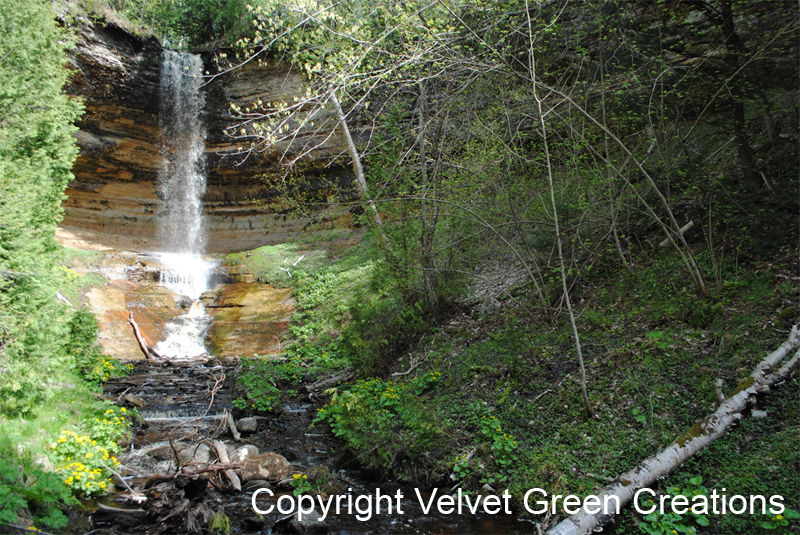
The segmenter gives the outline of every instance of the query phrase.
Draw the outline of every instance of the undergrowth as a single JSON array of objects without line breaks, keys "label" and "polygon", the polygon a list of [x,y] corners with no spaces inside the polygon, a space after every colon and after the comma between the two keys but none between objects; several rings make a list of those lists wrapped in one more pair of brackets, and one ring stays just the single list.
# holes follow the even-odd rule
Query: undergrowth
[{"label": "undergrowth", "polygon": [[[294,389],[349,364],[361,373],[361,378],[328,391],[330,401],[319,410],[315,426],[329,430],[343,442],[340,460],[403,480],[452,485],[455,480],[466,491],[479,492],[484,485],[510,490],[519,508],[528,488],[583,496],[596,493],[610,481],[656,453],[717,407],[715,381],[722,378],[727,393],[766,355],[784,341],[790,325],[798,320],[794,301],[798,292],[786,265],[766,263],[724,268],[725,277],[710,299],[700,299],[687,284],[680,264],[666,251],[641,260],[632,273],[597,269],[575,291],[590,397],[598,417],[587,421],[583,411],[574,346],[568,323],[563,315],[551,325],[537,325],[507,301],[503,308],[482,313],[454,313],[441,324],[433,325],[422,309],[396,291],[383,263],[374,261],[365,248],[309,271],[293,271],[292,284],[299,307],[289,331],[294,342],[280,359],[249,363],[253,375],[266,374],[282,389]],[[796,377],[760,400],[769,416],[763,419],[748,418],[654,489],[661,493],[699,476],[708,488],[725,488],[736,494],[781,494],[790,508],[799,508],[800,482],[796,469],[800,447],[800,417],[796,401],[800,386]],[[700,533],[761,533],[764,523],[784,521],[745,515],[713,515],[692,525]],[[636,532],[647,519],[628,509],[622,520],[625,532]]]}]

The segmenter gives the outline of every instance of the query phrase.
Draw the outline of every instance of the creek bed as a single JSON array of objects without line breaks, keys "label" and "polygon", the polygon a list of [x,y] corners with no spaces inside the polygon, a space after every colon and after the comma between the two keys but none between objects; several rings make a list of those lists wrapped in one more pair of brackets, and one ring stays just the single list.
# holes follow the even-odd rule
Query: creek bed
[{"label": "creek bed", "polygon": [[[137,361],[130,376],[106,383],[105,396],[145,404],[138,409],[144,423],[134,427],[131,444],[118,457],[124,468],[127,484],[142,486],[153,473],[168,473],[175,468],[169,434],[176,441],[195,444],[213,435],[228,443],[233,443],[222,416],[232,410],[233,382],[229,369],[205,366],[202,362],[171,362]],[[394,495],[399,490],[402,494],[403,514],[388,515],[385,511],[361,522],[353,514],[335,514],[332,510],[325,520],[329,533],[340,534],[461,534],[536,533],[534,525],[513,515],[463,514],[442,515],[433,508],[425,515],[413,487],[390,481],[375,482],[356,470],[342,470],[335,467],[337,441],[328,434],[314,433],[310,425],[315,415],[313,400],[302,396],[285,404],[280,416],[258,418],[258,431],[243,436],[239,445],[252,444],[261,452],[273,452],[284,456],[291,462],[294,471],[304,473],[310,470],[330,470],[330,480],[339,495],[351,494],[354,500],[361,495],[374,496],[378,487],[383,495]],[[276,533],[287,532],[280,520],[286,517],[276,511],[259,517],[252,508],[251,499],[256,488],[246,488],[240,493],[212,489],[207,490],[208,499],[223,509],[229,518],[234,533]],[[142,533],[159,531],[151,524],[147,530],[133,521],[121,522],[112,515],[98,513],[91,516],[93,532]],[[260,493],[258,507],[265,509],[290,491],[278,488],[271,498]],[[98,499],[101,503],[114,507],[131,507],[112,495]],[[211,391],[223,373],[227,375],[211,399]],[[79,515],[72,524],[74,529],[88,521]],[[420,491],[423,499],[430,499],[429,488]],[[85,503],[90,510],[98,507],[94,501]]]}]

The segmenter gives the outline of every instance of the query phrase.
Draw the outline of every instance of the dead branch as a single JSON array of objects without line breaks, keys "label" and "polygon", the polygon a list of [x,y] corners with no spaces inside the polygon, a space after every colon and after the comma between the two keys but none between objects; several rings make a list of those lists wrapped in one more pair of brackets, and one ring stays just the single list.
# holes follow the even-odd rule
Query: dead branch
[{"label": "dead branch", "polygon": [[[682,235],[687,231],[693,227],[694,225],[693,221],[689,221],[686,225],[681,228],[680,227],[679,233]],[[665,238],[665,239],[661,241],[658,245],[659,248],[663,248],[667,247],[670,243],[669,238]]]},{"label": "dead branch", "polygon": [[[224,444],[218,440],[214,440],[213,444],[221,463],[226,464],[230,464],[230,460],[227,453],[227,450]],[[241,492],[241,482],[233,469],[225,469],[224,473],[231,483],[232,486],[236,491]]]},{"label": "dead branch", "polygon": [[231,413],[227,413],[227,417],[226,419],[228,427],[235,441],[240,442],[241,440],[241,436],[235,424]]},{"label": "dead branch", "polygon": [[355,375],[351,368],[347,368],[339,374],[319,380],[306,387],[309,392],[316,392],[323,391],[337,385],[339,382],[351,380]]},{"label": "dead branch", "polygon": [[98,510],[105,513],[114,514],[146,515],[147,511],[140,509],[125,509],[108,506],[98,502],[97,503]]},{"label": "dead branch", "polygon": [[136,338],[141,350],[145,356],[146,359],[154,358],[163,359],[163,357],[147,344],[138,326],[133,317],[133,313],[129,311],[129,316],[128,320],[132,327]]}]

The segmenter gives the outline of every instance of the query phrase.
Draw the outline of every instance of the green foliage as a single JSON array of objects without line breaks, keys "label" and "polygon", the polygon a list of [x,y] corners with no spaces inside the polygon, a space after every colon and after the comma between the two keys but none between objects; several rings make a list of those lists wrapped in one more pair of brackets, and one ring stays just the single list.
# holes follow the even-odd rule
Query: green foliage
[{"label": "green foliage", "polygon": [[305,494],[316,494],[321,493],[324,487],[325,481],[321,478],[311,482],[306,474],[294,474],[290,484],[293,489],[293,496],[299,496]]},{"label": "green foliage", "polygon": [[188,0],[174,21],[172,30],[182,39],[185,37],[189,45],[195,47],[226,37],[230,40],[234,40],[242,35],[242,31],[251,30],[245,19],[247,13],[246,2],[242,0]]},{"label": "green foliage", "polygon": [[228,516],[223,512],[221,511],[214,514],[209,523],[209,529],[211,533],[218,533],[226,535],[232,533],[232,528],[230,520]]},{"label": "green foliage", "polygon": [[467,479],[471,476],[472,472],[469,459],[467,454],[464,454],[456,456],[453,467],[453,473],[458,481],[462,481]]},{"label": "green foliage", "polygon": [[8,415],[28,414],[41,402],[52,397],[54,383],[75,366],[74,354],[70,355],[66,346],[72,342],[69,317],[63,304],[55,300],[55,293],[64,276],[57,263],[54,231],[62,216],[63,191],[72,178],[71,169],[77,153],[73,138],[76,128],[73,124],[82,111],[81,104],[61,92],[67,78],[65,49],[70,43],[69,37],[59,28],[49,2],[8,0],[0,13],[0,187],[4,194],[0,206],[0,413]]},{"label": "green foliage", "polygon": [[58,462],[56,471],[61,477],[64,483],[78,495],[85,496],[106,492],[111,484],[111,470],[119,464],[115,456],[120,450],[117,441],[128,435],[130,428],[128,417],[136,417],[136,413],[129,414],[125,408],[115,407],[106,410],[101,417],[95,418],[88,426],[88,434],[84,435],[68,430],[62,431],[61,436],[50,446]]},{"label": "green foliage", "polygon": [[431,412],[425,409],[422,401],[414,394],[417,378],[405,384],[374,378],[358,381],[351,385],[346,385],[333,392],[331,403],[319,409],[314,424],[325,423],[330,426],[334,435],[340,438],[357,453],[361,463],[370,469],[385,470],[400,466],[404,462],[412,462],[419,459],[426,450],[435,449],[443,434],[439,423]]},{"label": "green foliage", "polygon": [[[639,525],[640,530],[651,535],[672,535],[676,533],[685,533],[693,535],[697,533],[694,523],[705,528],[711,524],[706,515],[699,514],[689,511],[684,515],[665,511],[662,515],[657,508],[654,512],[647,515]],[[689,479],[683,490],[675,485],[666,491],[669,496],[683,496],[687,498],[690,505],[694,496],[708,496],[708,490],[702,484],[702,476],[695,476]],[[657,505],[651,500],[646,500],[645,508]]]},{"label": "green foliage", "polygon": [[635,419],[638,423],[645,424],[646,422],[646,418],[643,414],[639,413],[641,412],[639,408],[633,408],[632,411],[631,411]]},{"label": "green foliage", "polygon": [[269,360],[255,356],[255,357],[242,357],[243,371],[237,379],[237,383],[244,389],[247,399],[237,398],[233,404],[240,409],[250,409],[261,412],[275,412],[279,411],[280,392],[272,381],[271,374],[273,367]]},{"label": "green foliage", "polygon": [[60,504],[76,505],[77,501],[72,496],[69,488],[65,486],[58,474],[47,472],[38,467],[27,458],[18,456],[15,452],[4,452],[0,457],[0,503],[4,505],[0,510],[0,523],[20,525],[19,515],[25,510],[33,514],[33,526],[44,526],[55,530],[65,527],[68,521],[67,517],[60,508]]},{"label": "green foliage", "polygon": [[490,448],[493,453],[493,458],[496,464],[503,470],[511,468],[518,458],[514,453],[518,446],[518,444],[513,435],[503,432],[501,424],[495,416],[483,416],[480,421],[480,432],[491,444]]},{"label": "green foliage", "polygon": [[768,520],[763,521],[760,526],[765,529],[772,530],[781,527],[785,527],[789,525],[789,521],[800,519],[800,513],[796,510],[790,508],[786,508],[783,514],[769,515]]},{"label": "green foliage", "polygon": [[418,301],[407,302],[397,297],[385,297],[381,299],[370,298],[364,293],[358,293],[354,302],[369,303],[369,307],[351,307],[351,322],[349,328],[342,333],[342,346],[347,356],[354,366],[368,373],[380,373],[385,359],[406,347],[416,338],[428,331],[430,315],[426,313],[424,305]]},{"label": "green foliage", "polygon": [[129,434],[131,425],[131,420],[136,420],[139,412],[135,409],[129,411],[124,407],[112,406],[103,413],[101,417],[96,418],[88,425],[90,437],[101,447],[113,453],[118,453],[120,449],[116,442],[124,438]]}]

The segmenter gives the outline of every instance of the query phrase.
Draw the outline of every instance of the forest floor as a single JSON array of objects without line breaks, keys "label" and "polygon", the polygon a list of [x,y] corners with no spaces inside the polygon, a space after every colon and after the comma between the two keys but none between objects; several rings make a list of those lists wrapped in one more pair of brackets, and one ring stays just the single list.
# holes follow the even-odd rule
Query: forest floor
[{"label": "forest floor", "polygon": [[[583,408],[572,333],[564,310],[551,321],[527,312],[536,308],[514,289],[491,305],[454,305],[442,320],[416,333],[399,352],[395,347],[380,358],[380,377],[357,375],[354,382],[338,386],[325,410],[339,420],[321,417],[318,423],[343,440],[341,463],[356,461],[377,477],[461,487],[470,490],[509,488],[523,516],[522,498],[528,489],[541,488],[551,494],[593,495],[613,479],[664,448],[718,406],[714,383],[722,378],[726,394],[787,338],[791,325],[797,323],[800,279],[791,267],[798,264],[797,250],[786,250],[780,256],[731,267],[721,275],[711,300],[697,297],[669,253],[660,250],[641,260],[631,269],[597,269],[576,285],[574,295],[594,417],[588,419]],[[242,375],[271,372],[284,396],[347,366],[342,346],[353,347],[352,340],[345,340],[353,306],[371,307],[385,294],[371,272],[381,263],[366,243],[342,240],[334,244],[287,244],[229,256],[228,261],[246,263],[256,276],[293,287],[299,305],[288,337],[297,343],[282,364],[253,362]],[[700,474],[703,487],[727,494],[783,496],[787,507],[800,509],[800,379],[796,375],[758,400],[759,418],[748,414],[721,439],[662,481],[656,491],[663,493],[672,486],[698,488],[688,481]],[[711,515],[708,528],[684,520],[701,533],[763,533],[772,515]],[[618,521],[617,532],[634,533],[643,516],[628,508]],[[303,256],[291,277],[279,269]],[[385,402],[396,394],[403,403],[396,405]],[[797,523],[786,529],[800,533]]]}]

